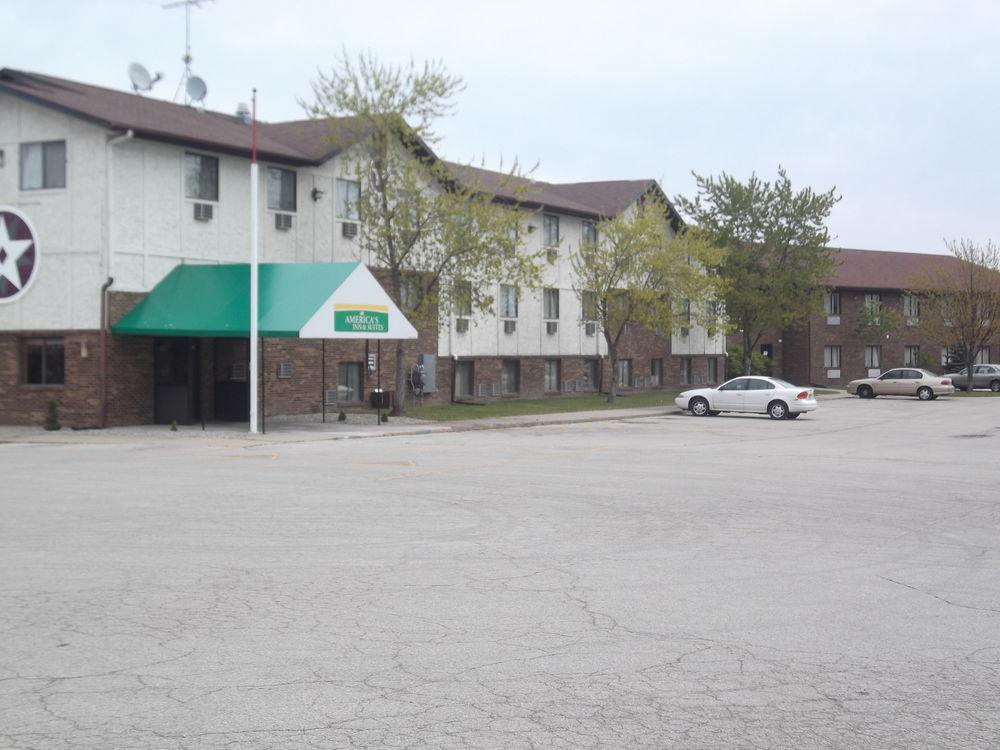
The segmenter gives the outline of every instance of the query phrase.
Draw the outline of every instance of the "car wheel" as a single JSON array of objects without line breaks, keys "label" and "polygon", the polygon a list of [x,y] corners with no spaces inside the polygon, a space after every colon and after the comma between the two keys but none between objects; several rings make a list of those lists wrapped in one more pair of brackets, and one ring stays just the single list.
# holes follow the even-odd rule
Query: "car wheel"
[{"label": "car wheel", "polygon": [[874,393],[872,387],[865,385],[863,385],[858,388],[857,393],[858,397],[864,399],[874,398]]},{"label": "car wheel", "polygon": [[993,392],[1000,392],[1000,380],[994,380],[990,382],[989,388]]},{"label": "car wheel", "polygon": [[698,416],[701,417],[709,415],[710,411],[708,402],[703,398],[694,398],[689,405],[690,410],[694,416]]},{"label": "car wheel", "polygon": [[931,400],[934,395],[933,390],[929,387],[923,386],[918,389],[916,395],[919,400]]},{"label": "car wheel", "polygon": [[773,401],[768,407],[768,413],[771,419],[774,419],[778,420],[787,418],[789,413],[787,405],[782,401]]},{"label": "car wheel", "polygon": [[789,412],[787,416],[788,419],[792,420],[797,419],[800,415],[801,417],[801,412],[797,413],[793,413]]}]

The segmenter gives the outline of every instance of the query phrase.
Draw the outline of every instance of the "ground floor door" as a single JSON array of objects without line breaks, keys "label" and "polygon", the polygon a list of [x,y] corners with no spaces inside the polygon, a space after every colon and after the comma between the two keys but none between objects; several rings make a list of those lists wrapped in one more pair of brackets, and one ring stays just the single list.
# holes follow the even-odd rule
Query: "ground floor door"
[{"label": "ground floor door", "polygon": [[244,422],[249,421],[249,339],[226,339],[213,339],[214,386],[213,384],[214,418],[219,421]]},{"label": "ground floor door", "polygon": [[200,355],[199,340],[192,338],[159,338],[154,340],[154,423],[190,425],[200,418],[200,404],[198,384],[200,380]]}]

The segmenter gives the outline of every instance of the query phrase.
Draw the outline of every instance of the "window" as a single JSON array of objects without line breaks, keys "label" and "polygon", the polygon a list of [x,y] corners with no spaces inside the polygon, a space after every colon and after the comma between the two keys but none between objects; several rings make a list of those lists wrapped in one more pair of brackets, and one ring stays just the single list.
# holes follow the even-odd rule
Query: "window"
[{"label": "window", "polygon": [[560,384],[561,382],[561,364],[559,359],[546,359],[545,364],[544,391],[548,392],[557,392],[561,390]]},{"label": "window", "polygon": [[692,384],[692,360],[688,357],[684,357],[680,359],[680,374],[681,384]]},{"label": "window", "polygon": [[948,366],[950,361],[949,350],[947,347],[941,347],[941,366]]},{"label": "window", "polygon": [[184,163],[185,173],[185,194],[187,198],[206,201],[218,201],[218,175],[219,163],[217,158],[193,153],[185,153]]},{"label": "window", "polygon": [[681,308],[680,317],[685,326],[689,326],[691,322],[691,301],[689,298],[685,298],[681,304]]},{"label": "window", "polygon": [[500,289],[499,310],[499,316],[502,318],[518,318],[518,300],[517,287],[512,285],[501,285]]},{"label": "window", "polygon": [[583,291],[581,295],[582,317],[583,321],[593,321],[597,320],[598,316],[597,293],[593,291]]},{"label": "window", "polygon": [[714,383],[718,382],[718,360],[714,358],[707,359],[707,379],[709,383]]},{"label": "window", "polygon": [[978,364],[985,364],[990,362],[990,346],[982,346],[978,351],[975,362]]},{"label": "window", "polygon": [[869,293],[865,295],[865,301],[864,303],[866,310],[871,317],[872,315],[873,322],[879,322],[879,315],[881,308],[881,298],[879,293]]},{"label": "window", "polygon": [[51,141],[49,142],[26,143],[20,145],[20,190],[66,188],[66,141]]},{"label": "window", "polygon": [[748,389],[749,378],[742,377],[730,381],[720,387],[719,390],[724,391],[744,391]]},{"label": "window", "polygon": [[501,390],[503,394],[516,394],[519,390],[519,373],[520,369],[518,360],[503,360],[501,376]]},{"label": "window", "polygon": [[25,356],[24,383],[34,385],[62,385],[65,381],[65,375],[64,338],[50,338],[48,339],[26,339],[25,344]]},{"label": "window", "polygon": [[871,370],[879,370],[881,367],[881,346],[875,345],[870,345],[865,347],[865,368]]},{"label": "window", "polygon": [[474,365],[472,361],[457,361],[455,367],[455,396],[472,396],[474,383]]},{"label": "window", "polygon": [[546,288],[543,293],[544,320],[559,320],[559,289]]},{"label": "window", "polygon": [[920,346],[905,346],[904,349],[903,365],[914,367],[919,366],[920,350]]},{"label": "window", "polygon": [[456,317],[471,317],[472,313],[472,289],[471,282],[463,280],[458,280],[454,282],[453,293],[453,303]]},{"label": "window", "polygon": [[650,365],[651,383],[652,387],[660,387],[662,384],[662,378],[663,360],[660,358],[655,358],[651,360]]},{"label": "window", "polygon": [[841,307],[840,292],[828,292],[824,294],[824,303],[825,311],[827,316],[839,316],[841,313]]},{"label": "window", "polygon": [[709,327],[714,326],[718,321],[720,310],[719,302],[715,300],[709,300],[705,303],[706,321]]},{"label": "window", "polygon": [[543,242],[546,247],[554,247],[558,246],[560,238],[559,231],[559,217],[554,215],[545,214],[543,217]]},{"label": "window", "polygon": [[841,346],[824,346],[824,367],[827,369],[839,369],[841,365]]},{"label": "window", "polygon": [[357,221],[359,217],[360,183],[356,181],[337,178],[336,183],[336,217],[339,219]]},{"label": "window", "polygon": [[751,378],[747,380],[746,390],[750,391],[773,390],[775,387],[773,383],[759,378]]},{"label": "window", "polygon": [[599,361],[595,359],[586,359],[583,363],[583,375],[584,389],[593,390],[597,389],[598,385]]},{"label": "window", "polygon": [[402,278],[401,283],[400,305],[403,310],[411,312],[419,309],[423,296],[423,292],[419,280],[416,276],[409,275]]},{"label": "window", "polygon": [[916,295],[908,294],[903,294],[903,315],[907,318],[920,318],[920,304],[919,299]]},{"label": "window", "polygon": [[595,222],[585,221],[582,224],[582,241],[585,246],[592,246],[597,244],[598,238],[597,228]]},{"label": "window", "polygon": [[338,384],[337,388],[338,396],[338,402],[360,402],[362,398],[362,363],[357,363],[341,362],[338,367]]},{"label": "window", "polygon": [[267,208],[273,210],[291,212],[296,212],[296,171],[277,168],[268,168],[267,197]]},{"label": "window", "polygon": [[616,371],[616,378],[618,386],[623,387],[631,387],[632,383],[632,360],[628,359],[618,360]]}]

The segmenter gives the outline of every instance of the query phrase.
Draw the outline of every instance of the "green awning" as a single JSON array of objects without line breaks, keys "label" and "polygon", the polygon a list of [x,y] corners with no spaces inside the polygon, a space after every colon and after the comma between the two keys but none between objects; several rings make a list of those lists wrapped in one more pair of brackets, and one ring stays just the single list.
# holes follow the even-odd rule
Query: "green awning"
[{"label": "green awning", "polygon": [[[417,332],[401,313],[369,270],[361,262],[345,263],[268,263],[259,265],[259,332],[262,337],[416,339]],[[184,265],[176,267],[134,308],[112,327],[112,333],[127,335],[213,337],[248,337],[250,325],[250,264]]]}]

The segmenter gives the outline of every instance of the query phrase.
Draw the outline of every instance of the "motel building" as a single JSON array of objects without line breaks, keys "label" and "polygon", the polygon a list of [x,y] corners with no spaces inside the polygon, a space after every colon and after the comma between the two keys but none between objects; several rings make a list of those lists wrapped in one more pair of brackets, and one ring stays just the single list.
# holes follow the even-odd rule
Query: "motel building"
[{"label": "motel building", "polygon": [[[42,425],[50,401],[56,401],[62,425],[79,428],[249,419],[250,124],[249,119],[33,73],[2,68],[0,72],[0,424]],[[495,311],[408,322],[378,281],[380,272],[362,246],[354,204],[358,191],[345,154],[351,142],[330,140],[331,128],[347,129],[348,121],[258,122],[261,377],[261,410],[269,417],[367,408],[378,379],[392,390],[395,340],[405,339],[406,366],[423,370],[423,393],[408,398],[436,402],[563,396],[606,388],[613,376],[624,392],[714,382],[724,377],[725,340],[693,325],[664,336],[632,327],[621,345],[622,366],[611,373],[603,340],[595,322],[584,320],[571,268],[572,253],[595,234],[597,221],[627,210],[658,186],[652,179],[560,184],[531,181],[517,200],[524,215],[523,250],[546,255],[542,289],[497,288]],[[510,201],[496,172],[455,166],[456,171]]]}]

